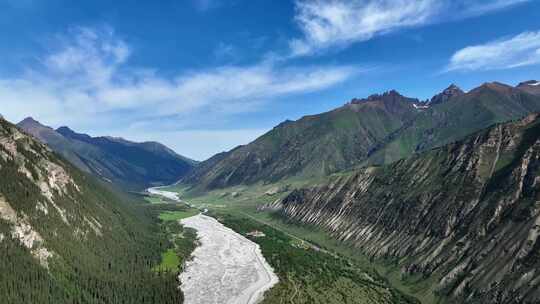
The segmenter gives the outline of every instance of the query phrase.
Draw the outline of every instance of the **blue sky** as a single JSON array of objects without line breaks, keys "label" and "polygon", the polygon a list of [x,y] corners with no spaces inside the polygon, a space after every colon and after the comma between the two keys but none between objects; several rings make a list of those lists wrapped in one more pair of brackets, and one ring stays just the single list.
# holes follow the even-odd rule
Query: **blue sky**
[{"label": "blue sky", "polygon": [[511,84],[540,77],[540,1],[514,0],[421,0],[415,1],[393,0],[279,0],[202,0],[124,1],[0,0],[0,113],[15,122],[29,115],[53,127],[64,125],[89,134],[121,136],[133,140],[156,140],[166,144],[182,154],[200,160],[238,145],[247,143],[282,121],[329,110],[342,105],[353,98],[396,89],[404,95],[426,99],[453,83],[467,90],[487,81],[499,81]]}]

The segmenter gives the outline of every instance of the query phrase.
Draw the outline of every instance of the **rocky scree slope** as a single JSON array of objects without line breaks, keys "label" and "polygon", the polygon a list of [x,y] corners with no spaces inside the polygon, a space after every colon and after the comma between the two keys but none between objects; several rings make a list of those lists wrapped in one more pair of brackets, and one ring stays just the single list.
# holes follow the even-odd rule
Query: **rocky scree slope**
[{"label": "rocky scree slope", "polygon": [[43,125],[31,118],[27,118],[19,123],[18,126],[52,148],[80,169],[93,174],[109,182],[119,185],[125,189],[132,190],[140,190],[151,186],[172,184],[189,172],[195,166],[196,162],[179,155],[163,145],[153,142],[135,143],[120,138],[106,137],[93,137],[75,132],[67,127],[61,127],[56,130]]},{"label": "rocky scree slope", "polygon": [[241,184],[247,184],[259,181],[276,181],[283,178],[298,175],[306,177],[326,175],[355,165],[367,156],[371,147],[391,133],[397,130],[414,117],[418,111],[413,105],[418,100],[405,97],[393,90],[381,95],[373,95],[365,99],[354,99],[347,104],[330,112],[304,117],[296,121],[285,121],[250,144],[238,147],[229,152],[222,153],[202,163],[182,180],[182,183],[195,185],[207,189],[218,188]]},{"label": "rocky scree slope", "polygon": [[161,249],[152,220],[136,211],[133,201],[118,196],[104,187],[92,177],[83,173],[59,157],[46,146],[4,120],[0,119],[0,271],[0,291],[2,303],[148,303],[153,299],[158,302],[176,302],[182,296],[177,293],[174,275],[157,277],[150,268],[159,261]]},{"label": "rocky scree slope", "polygon": [[454,143],[381,167],[372,167],[360,169],[350,176],[337,178],[330,183],[312,188],[296,190],[284,199],[270,207],[296,222],[323,227],[335,237],[357,247],[366,254],[376,258],[394,259],[401,267],[403,275],[418,275],[435,279],[437,292],[458,303],[540,303],[540,297],[540,156],[540,115],[534,114],[520,120],[494,126]]}]

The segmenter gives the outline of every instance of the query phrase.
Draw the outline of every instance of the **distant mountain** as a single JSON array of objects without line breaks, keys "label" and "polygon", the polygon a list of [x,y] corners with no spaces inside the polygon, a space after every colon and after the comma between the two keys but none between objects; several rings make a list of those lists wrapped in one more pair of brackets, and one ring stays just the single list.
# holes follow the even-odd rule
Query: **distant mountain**
[{"label": "distant mountain", "polygon": [[83,171],[90,172],[107,181],[117,184],[126,189],[133,190],[138,190],[155,185],[163,185],[173,183],[182,177],[193,168],[196,162],[181,156],[163,145],[155,142],[134,143],[120,138],[104,137],[92,137],[88,135],[77,133],[67,127],[61,127],[56,130],[43,125],[31,118],[27,118],[19,123],[19,127],[49,146]]},{"label": "distant mountain", "polygon": [[[51,128],[41,124],[37,121],[30,117],[28,117],[17,124],[18,127],[37,138],[41,142],[46,144],[64,157],[77,167],[86,172],[90,173],[93,171],[87,165],[83,159],[78,155],[76,151],[81,149],[94,150],[95,153],[100,153],[94,147],[80,143],[73,142],[63,136]],[[75,145],[79,145],[83,148],[74,148]]]},{"label": "distant mountain", "polygon": [[[158,228],[154,218],[141,210],[137,200],[112,191],[91,175],[83,173],[31,136],[4,120],[0,119],[0,271],[0,302],[7,304],[31,303],[35,304],[64,303],[149,303],[181,303],[181,295],[177,290],[176,274],[157,274],[151,267],[158,264],[163,250],[160,244],[164,241],[157,232]],[[50,130],[42,129],[39,134],[50,139],[56,136]]]},{"label": "distant mountain", "polygon": [[[540,198],[540,114],[532,114],[523,119],[493,126],[451,144],[422,153],[386,166],[362,168],[318,186],[294,191],[282,201],[267,206],[297,223],[324,228],[336,238],[354,246],[361,252],[371,257],[395,262],[407,284],[419,281],[419,285],[431,284],[436,292],[449,298],[449,303],[540,303],[540,218],[538,204]],[[501,89],[506,94],[518,94],[513,88],[490,84],[471,92],[476,96],[492,96]],[[481,103],[470,96],[462,102]]]},{"label": "distant mountain", "polygon": [[386,164],[408,156],[412,154],[455,141],[495,123],[521,118],[530,113],[540,110],[540,95],[531,94],[530,86],[534,87],[535,83],[514,87],[499,83],[487,83],[466,93],[453,84],[427,102],[405,97],[395,91],[391,91],[381,95],[373,95],[364,99],[354,99],[345,105],[330,112],[304,117],[297,121],[286,121],[248,145],[235,148],[231,151],[220,154],[202,163],[180,182],[202,188],[209,189],[258,182],[273,182],[290,176],[315,177],[367,164]]},{"label": "distant mountain", "polygon": [[306,177],[320,176],[354,166],[367,157],[371,147],[393,132],[400,129],[416,116],[420,110],[414,106],[419,100],[405,97],[394,90],[380,95],[373,95],[365,99],[355,99],[343,106],[332,111],[317,115],[306,116],[296,121],[285,121],[250,144],[238,147],[229,152],[220,154],[202,163],[182,180],[182,182],[205,188],[216,188],[260,181],[274,181],[287,177],[298,175]]}]

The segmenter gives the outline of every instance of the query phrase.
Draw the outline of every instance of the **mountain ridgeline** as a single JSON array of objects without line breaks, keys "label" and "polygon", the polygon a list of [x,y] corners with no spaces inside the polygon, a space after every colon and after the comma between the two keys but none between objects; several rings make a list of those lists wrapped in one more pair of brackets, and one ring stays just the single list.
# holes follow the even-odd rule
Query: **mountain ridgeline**
[{"label": "mountain ridgeline", "polygon": [[373,95],[365,99],[355,99],[340,108],[317,115],[307,116],[295,121],[284,122],[251,143],[220,154],[202,163],[183,178],[180,182],[202,189],[212,189],[259,182],[272,182],[291,177],[311,178],[323,176],[358,166],[386,164],[460,139],[493,124],[519,118],[540,110],[540,95],[536,81],[529,81],[514,87],[499,83],[487,83],[466,93],[454,85],[425,102],[403,96],[394,90],[380,95]]},{"label": "mountain ridgeline", "polygon": [[495,125],[456,142],[380,167],[367,167],[355,170],[349,175],[334,178],[331,182],[310,188],[295,190],[284,199],[268,206],[295,222],[324,228],[341,241],[354,245],[362,252],[375,258],[390,260],[399,265],[403,276],[433,278],[436,292],[458,303],[540,303],[540,297],[540,160],[540,114],[532,114],[520,120]]},{"label": "mountain ridgeline", "polygon": [[140,190],[152,186],[172,184],[180,179],[196,165],[195,161],[183,157],[161,144],[154,142],[135,143],[120,138],[106,137],[92,137],[85,134],[79,134],[66,127],[61,127],[56,130],[43,125],[31,118],[27,118],[17,125],[26,132],[34,136],[60,154],[80,169],[86,172],[92,173],[106,181],[120,186],[125,189],[132,190]]},{"label": "mountain ridgeline", "polygon": [[83,173],[31,136],[27,135],[5,120],[0,119],[0,198],[0,302],[8,304],[30,303],[178,303],[183,298],[177,289],[175,274],[157,273],[151,267],[158,264],[167,239],[161,235],[154,215],[147,214],[138,200],[113,191],[89,174]]},{"label": "mountain ridgeline", "polygon": [[248,184],[263,180],[272,182],[295,175],[310,176],[319,176],[345,169],[360,164],[362,160],[368,157],[370,148],[411,121],[416,116],[418,111],[415,106],[418,100],[405,97],[393,90],[381,95],[373,95],[365,99],[355,99],[341,107],[326,113],[304,117],[297,121],[286,121],[246,146],[241,146],[229,152],[220,154],[200,164],[200,166],[185,177],[181,182],[205,188],[218,188],[241,184]]},{"label": "mountain ridgeline", "polygon": [[540,111],[540,94],[535,95],[534,92],[526,90],[522,87],[514,87],[500,83],[495,82],[484,84],[464,94],[458,92],[453,94],[444,102],[436,104],[419,113],[412,122],[386,138],[372,149],[372,152],[366,162],[370,164],[386,164],[409,156],[416,152],[420,152],[458,140],[472,133],[498,123],[520,118],[528,114]]}]

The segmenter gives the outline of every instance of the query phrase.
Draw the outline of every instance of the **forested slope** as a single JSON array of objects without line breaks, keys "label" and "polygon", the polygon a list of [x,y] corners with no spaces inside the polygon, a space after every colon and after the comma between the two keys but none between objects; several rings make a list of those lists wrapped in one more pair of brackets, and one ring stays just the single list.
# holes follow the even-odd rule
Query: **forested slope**
[{"label": "forested slope", "polygon": [[22,132],[5,120],[0,119],[0,303],[104,303],[178,303],[182,297],[178,291],[174,273],[155,273],[151,268],[159,263],[161,253],[167,242],[154,221],[137,200],[114,192],[60,158],[48,148]]}]

